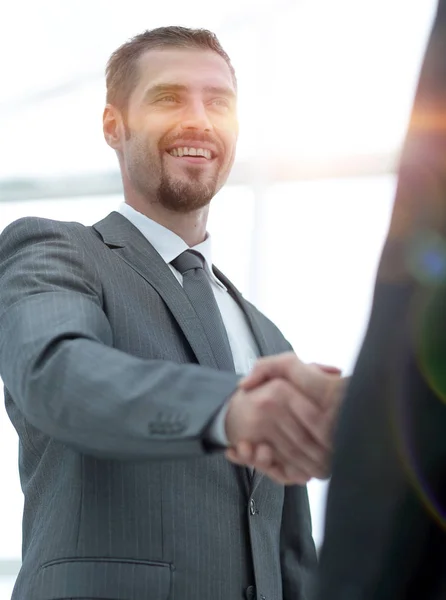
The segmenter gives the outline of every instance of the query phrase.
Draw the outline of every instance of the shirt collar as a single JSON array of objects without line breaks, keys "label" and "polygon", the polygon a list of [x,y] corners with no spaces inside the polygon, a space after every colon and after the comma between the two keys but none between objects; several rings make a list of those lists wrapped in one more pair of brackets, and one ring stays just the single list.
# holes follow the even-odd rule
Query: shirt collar
[{"label": "shirt collar", "polygon": [[212,244],[211,237],[208,232],[204,241],[191,248],[187,245],[185,241],[172,231],[139,212],[125,202],[118,207],[117,211],[131,222],[144,236],[148,240],[168,265],[183,252],[189,249],[193,249],[201,254],[205,261],[205,269],[209,276],[221,287],[226,289],[214,274],[212,268]]}]

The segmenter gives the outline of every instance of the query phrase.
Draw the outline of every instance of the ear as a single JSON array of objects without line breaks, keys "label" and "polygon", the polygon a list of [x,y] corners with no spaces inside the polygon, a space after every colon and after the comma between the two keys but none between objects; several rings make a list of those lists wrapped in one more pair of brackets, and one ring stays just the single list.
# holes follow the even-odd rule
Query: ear
[{"label": "ear", "polygon": [[104,107],[103,118],[103,129],[104,137],[108,145],[115,150],[119,150],[121,146],[121,142],[124,134],[124,130],[121,112],[112,105],[108,104]]}]

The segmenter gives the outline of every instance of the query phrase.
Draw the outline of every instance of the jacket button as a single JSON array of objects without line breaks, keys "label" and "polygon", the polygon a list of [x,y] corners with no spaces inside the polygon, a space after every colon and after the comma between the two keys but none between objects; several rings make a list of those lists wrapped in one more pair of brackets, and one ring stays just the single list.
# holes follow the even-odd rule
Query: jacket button
[{"label": "jacket button", "polygon": [[250,514],[253,516],[257,514],[259,514],[256,503],[255,503],[254,499],[251,499],[250,502],[249,511],[250,509]]},{"label": "jacket button", "polygon": [[255,587],[253,586],[249,586],[245,591],[245,599],[248,600],[255,600],[256,592]]}]

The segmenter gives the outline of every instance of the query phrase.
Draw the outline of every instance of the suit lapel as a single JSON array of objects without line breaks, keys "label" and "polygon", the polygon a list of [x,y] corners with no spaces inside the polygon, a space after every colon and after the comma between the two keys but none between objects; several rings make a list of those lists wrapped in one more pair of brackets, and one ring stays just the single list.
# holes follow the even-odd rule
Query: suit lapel
[{"label": "suit lapel", "polygon": [[[94,230],[100,235],[105,244],[155,289],[163,299],[176,320],[192,349],[199,364],[213,368],[218,368],[206,335],[193,307],[183,289],[163,259],[137,228],[127,219],[117,212],[113,212],[104,219],[93,226]],[[214,267],[214,273],[224,285],[245,314],[258,346],[260,356],[270,355],[272,351],[264,335],[258,314],[237,289],[218,269]],[[252,477],[247,469],[236,468],[242,479],[242,485],[253,493],[264,476],[259,472],[255,471]]]},{"label": "suit lapel", "polygon": [[[228,279],[215,266],[213,269],[216,276],[225,286],[230,294],[239,305],[246,317],[258,346],[260,356],[267,356],[272,354],[273,350],[269,345],[267,340],[264,335],[257,311],[244,299],[242,295]],[[246,476],[248,479],[250,492],[251,496],[257,488],[259,484],[264,477],[264,474],[255,470],[252,476],[248,469],[246,470]]]},{"label": "suit lapel", "polygon": [[133,224],[117,212],[113,212],[93,227],[100,235],[105,243],[125,262],[151,285],[161,296],[179,325],[194,353],[200,365],[218,369],[211,348],[200,321],[182,287],[166,263],[154,248]]},{"label": "suit lapel", "polygon": [[261,325],[259,321],[258,314],[248,302],[244,299],[242,295],[232,283],[224,276],[222,272],[214,266],[213,270],[216,276],[225,286],[230,294],[240,307],[244,313],[248,321],[258,347],[260,356],[266,356],[271,354],[271,349],[263,333]]}]

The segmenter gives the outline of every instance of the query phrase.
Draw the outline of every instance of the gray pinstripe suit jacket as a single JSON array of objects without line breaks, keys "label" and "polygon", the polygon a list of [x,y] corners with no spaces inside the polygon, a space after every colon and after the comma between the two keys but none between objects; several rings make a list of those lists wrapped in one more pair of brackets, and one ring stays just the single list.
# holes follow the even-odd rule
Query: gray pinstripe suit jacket
[{"label": "gray pinstripe suit jacket", "polygon": [[[23,565],[13,593],[13,600],[98,599],[121,600],[234,600],[248,598],[275,600],[308,600],[315,558],[306,488],[296,486],[285,489],[257,473],[251,481],[246,470],[235,467],[206,443],[206,430],[212,417],[237,386],[236,374],[217,371],[207,339],[188,299],[167,265],[136,228],[118,213],[113,213],[93,227],[34,218],[21,219],[8,227],[0,237],[0,372],[5,384],[6,408],[20,438],[20,476],[25,498],[23,529]],[[276,327],[245,300],[217,269],[216,273],[242,306],[263,356],[291,348]]]}]

